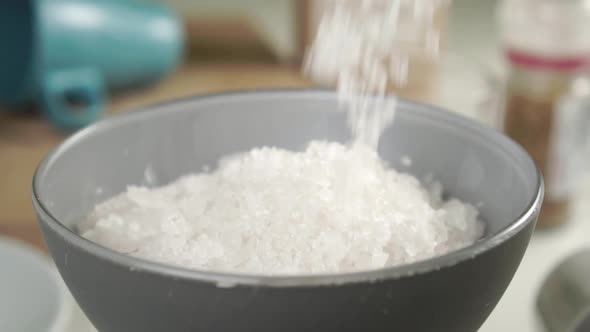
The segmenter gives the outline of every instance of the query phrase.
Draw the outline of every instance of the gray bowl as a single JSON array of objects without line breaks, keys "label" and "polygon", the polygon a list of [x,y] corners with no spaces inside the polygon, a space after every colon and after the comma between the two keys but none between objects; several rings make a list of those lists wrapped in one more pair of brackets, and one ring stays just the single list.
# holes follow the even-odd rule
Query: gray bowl
[{"label": "gray bowl", "polygon": [[381,155],[395,167],[402,168],[401,157],[408,154],[415,165],[407,170],[418,176],[433,174],[450,194],[475,204],[482,203],[481,212],[487,226],[486,236],[474,245],[447,255],[400,267],[346,274],[288,277],[270,277],[185,270],[123,255],[97,245],[76,234],[76,225],[96,203],[122,191],[130,184],[162,185],[184,174],[200,170],[202,165],[213,165],[224,155],[263,145],[272,145],[292,149],[302,149],[311,139],[348,140],[344,111],[338,111],[335,93],[325,91],[287,91],[283,90],[228,94],[186,99],[111,118],[80,131],[67,140],[40,165],[33,181],[34,203],[45,238],[60,272],[75,298],[89,318],[101,332],[198,331],[282,332],[297,331],[476,331],[489,315],[507,287],[520,262],[529,241],[541,205],[543,193],[542,177],[531,159],[519,146],[497,132],[442,110],[409,102],[402,102],[394,126],[385,133],[379,148]]}]

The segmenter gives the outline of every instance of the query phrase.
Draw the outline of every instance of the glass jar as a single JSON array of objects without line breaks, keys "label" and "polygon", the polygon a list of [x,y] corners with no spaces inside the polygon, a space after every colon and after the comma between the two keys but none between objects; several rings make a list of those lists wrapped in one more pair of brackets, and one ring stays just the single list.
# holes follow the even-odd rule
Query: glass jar
[{"label": "glass jar", "polygon": [[[401,90],[396,91],[396,95],[412,100],[437,106],[457,113],[482,123],[496,129],[501,129],[501,108],[503,84],[495,68],[466,55],[452,52],[443,52],[435,63],[436,68],[421,77],[423,85],[415,84],[408,86]],[[415,76],[420,75],[414,72]]]},{"label": "glass jar", "polygon": [[[429,88],[437,74],[438,56],[445,46],[447,29],[446,28],[451,0],[318,0],[311,2],[311,10],[308,41],[309,47],[304,65],[306,72],[315,83],[328,86],[334,86],[343,67],[353,64],[362,66],[367,58],[379,58],[387,75],[388,90],[396,94],[408,90],[414,92],[420,89],[425,94],[430,93]],[[322,68],[308,68],[310,55],[324,60],[316,61]],[[367,40],[356,39],[359,35]]]},{"label": "glass jar", "polygon": [[503,124],[505,132],[524,147],[534,159],[544,176],[546,187],[545,200],[538,223],[539,228],[558,225],[567,221],[570,202],[574,192],[579,166],[576,162],[585,136],[590,106],[590,85],[587,74],[590,67],[590,39],[586,36],[590,28],[590,7],[588,1],[582,0],[503,0],[499,7],[499,25],[509,70],[507,79],[504,104],[505,113]]}]

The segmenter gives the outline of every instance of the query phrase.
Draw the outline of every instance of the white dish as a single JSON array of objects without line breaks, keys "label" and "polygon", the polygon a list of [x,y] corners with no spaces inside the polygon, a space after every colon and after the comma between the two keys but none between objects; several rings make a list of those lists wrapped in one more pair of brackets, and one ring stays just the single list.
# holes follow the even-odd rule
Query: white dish
[{"label": "white dish", "polygon": [[0,331],[31,332],[65,332],[71,319],[73,306],[71,298],[59,274],[49,259],[35,249],[21,242],[0,236]]}]

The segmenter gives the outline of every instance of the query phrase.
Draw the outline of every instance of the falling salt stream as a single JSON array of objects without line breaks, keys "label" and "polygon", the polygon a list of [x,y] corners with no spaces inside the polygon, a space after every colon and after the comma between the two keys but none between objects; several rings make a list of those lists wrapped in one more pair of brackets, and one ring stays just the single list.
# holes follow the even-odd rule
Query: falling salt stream
[{"label": "falling salt stream", "polygon": [[394,119],[395,98],[385,96],[392,85],[403,85],[408,76],[408,59],[414,51],[437,56],[439,32],[431,28],[435,10],[444,2],[435,0],[394,0],[380,1],[336,0],[321,20],[316,39],[310,48],[305,63],[305,71],[319,82],[337,85],[340,105],[347,113],[353,141],[348,144],[320,141],[312,141],[304,151],[296,152],[270,147],[263,147],[224,158],[213,171],[187,175],[161,188],[131,186],[124,192],[96,206],[81,227],[82,235],[106,247],[141,258],[195,269],[266,275],[337,273],[395,266],[443,254],[473,243],[483,234],[483,223],[479,221],[477,208],[456,199],[442,201],[440,184],[433,182],[424,186],[414,177],[389,168],[378,155],[376,148],[381,134]]},{"label": "falling salt stream", "polygon": [[394,86],[403,87],[408,81],[410,59],[413,55],[436,58],[439,56],[441,33],[434,24],[435,14],[440,7],[446,4],[447,0],[332,0],[328,9],[320,21],[315,40],[309,49],[305,60],[304,71],[319,83],[336,85],[339,95],[339,100],[348,113],[350,126],[355,142],[367,145],[375,149],[380,136],[393,120],[396,101],[394,97],[386,98],[389,89]]}]

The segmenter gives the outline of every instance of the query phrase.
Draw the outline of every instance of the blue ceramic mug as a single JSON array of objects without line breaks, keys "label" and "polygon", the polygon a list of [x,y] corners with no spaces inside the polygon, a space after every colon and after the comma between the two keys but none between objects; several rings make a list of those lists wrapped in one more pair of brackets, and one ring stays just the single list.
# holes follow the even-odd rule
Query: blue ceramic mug
[{"label": "blue ceramic mug", "polygon": [[63,128],[75,129],[90,123],[98,118],[104,109],[105,97],[109,90],[147,85],[160,79],[176,67],[182,55],[183,33],[179,19],[173,11],[159,4],[129,0],[3,0],[0,5],[0,103],[15,105],[33,102],[38,102],[51,121]]}]

